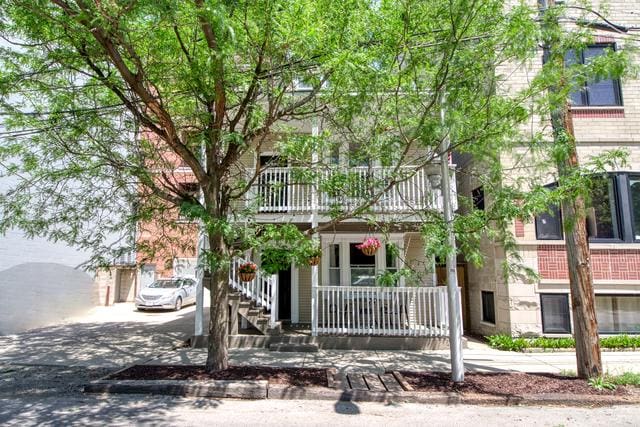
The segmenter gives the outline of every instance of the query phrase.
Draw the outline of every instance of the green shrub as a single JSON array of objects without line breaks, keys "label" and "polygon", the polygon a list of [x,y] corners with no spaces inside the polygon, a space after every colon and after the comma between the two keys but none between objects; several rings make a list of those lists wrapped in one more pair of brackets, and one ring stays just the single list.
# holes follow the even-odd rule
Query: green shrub
[{"label": "green shrub", "polygon": [[508,335],[503,334],[499,334],[486,337],[489,341],[489,345],[493,348],[506,351],[521,351],[527,347],[527,341],[523,338],[514,338]]},{"label": "green shrub", "polygon": [[618,387],[615,383],[611,382],[609,377],[600,376],[602,377],[595,377],[588,379],[588,385],[597,390],[614,390]]},{"label": "green shrub", "polygon": [[626,335],[620,335],[605,337],[600,339],[600,344],[602,348],[636,348],[640,347],[640,336],[630,336]]},{"label": "green shrub", "polygon": [[[505,334],[485,336],[491,348],[508,351],[521,351],[526,348],[563,349],[575,348],[575,341],[573,337],[559,338],[538,337],[534,338],[515,338]],[[602,348],[640,348],[640,336],[617,335],[601,338],[600,343]]]},{"label": "green shrub", "polygon": [[531,339],[528,343],[530,348],[558,349],[563,348],[575,348],[575,340],[572,338],[555,338],[539,337]]}]

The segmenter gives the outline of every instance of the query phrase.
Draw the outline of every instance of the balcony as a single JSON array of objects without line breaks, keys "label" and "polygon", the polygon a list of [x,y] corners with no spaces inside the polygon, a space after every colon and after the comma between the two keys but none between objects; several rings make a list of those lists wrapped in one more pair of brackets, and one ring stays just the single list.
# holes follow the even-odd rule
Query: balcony
[{"label": "balcony", "polygon": [[[312,172],[308,169],[292,167],[271,167],[262,172],[249,195],[246,204],[261,213],[274,213],[307,214],[315,212],[323,214],[339,211],[350,211],[374,200],[367,211],[380,214],[409,213],[421,210],[442,210],[442,200],[440,186],[441,179],[439,164],[434,164],[426,167],[405,166],[398,169],[382,167],[334,167]],[[455,177],[452,169],[452,199],[455,209],[456,205],[455,186]]]}]

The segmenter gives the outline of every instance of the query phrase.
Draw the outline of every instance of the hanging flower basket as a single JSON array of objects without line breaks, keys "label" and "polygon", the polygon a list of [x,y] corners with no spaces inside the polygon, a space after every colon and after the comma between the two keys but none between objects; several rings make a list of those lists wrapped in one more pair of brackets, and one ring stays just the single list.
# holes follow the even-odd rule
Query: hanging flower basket
[{"label": "hanging flower basket", "polygon": [[360,249],[364,255],[369,256],[374,256],[377,251],[381,246],[381,242],[375,237],[365,239],[361,244],[355,246]]},{"label": "hanging flower basket", "polygon": [[256,275],[255,273],[239,273],[240,279],[241,281],[246,282],[250,282],[254,280]]},{"label": "hanging flower basket", "polygon": [[319,265],[321,258],[320,256],[313,256],[308,259],[309,266],[315,266]]},{"label": "hanging flower basket", "polygon": [[249,282],[255,279],[257,268],[256,264],[249,262],[245,262],[238,267],[238,271],[241,281],[245,282]]}]

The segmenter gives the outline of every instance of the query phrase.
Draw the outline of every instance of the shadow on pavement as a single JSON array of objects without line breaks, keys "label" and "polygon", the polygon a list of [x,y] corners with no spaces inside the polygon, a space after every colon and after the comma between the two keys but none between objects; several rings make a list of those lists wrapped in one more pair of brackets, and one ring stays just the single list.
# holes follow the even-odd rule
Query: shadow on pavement
[{"label": "shadow on pavement", "polygon": [[177,313],[177,318],[162,323],[150,316],[147,323],[144,318],[134,321],[107,320],[93,323],[72,323],[35,329],[15,335],[0,336],[0,364],[28,364],[73,366],[74,365],[112,367],[118,367],[161,354],[182,344],[192,333],[194,312]]}]

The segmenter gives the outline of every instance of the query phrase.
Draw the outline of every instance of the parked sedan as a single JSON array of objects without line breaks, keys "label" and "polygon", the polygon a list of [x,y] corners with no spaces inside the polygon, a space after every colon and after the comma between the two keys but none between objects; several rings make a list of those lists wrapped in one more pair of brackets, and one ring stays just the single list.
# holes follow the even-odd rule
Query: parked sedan
[{"label": "parked sedan", "polygon": [[177,311],[186,305],[195,303],[196,295],[196,284],[194,280],[189,278],[173,278],[169,279],[160,279],[155,281],[147,287],[142,289],[140,293],[135,300],[135,305],[138,310],[151,309],[173,309]]}]

